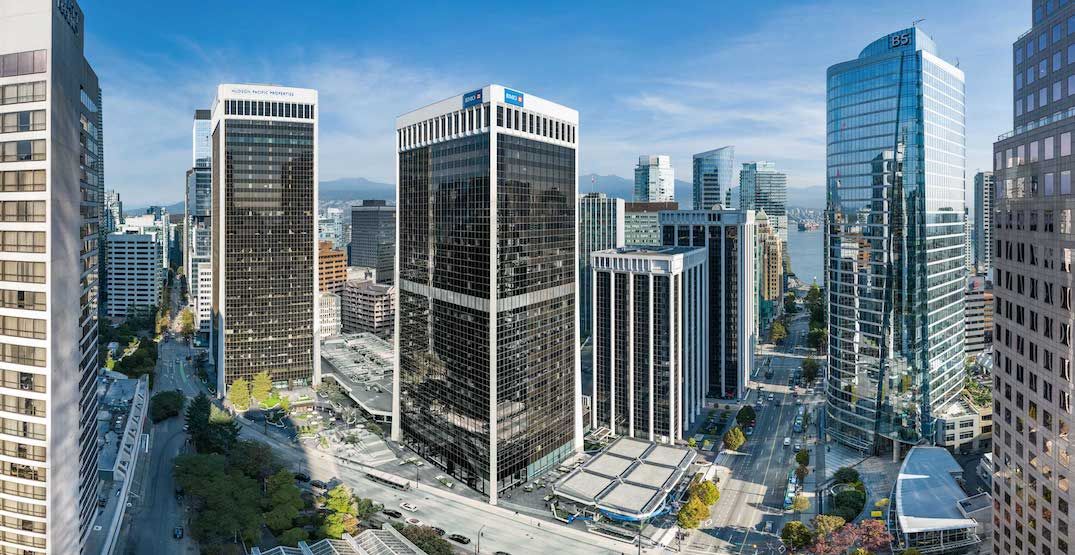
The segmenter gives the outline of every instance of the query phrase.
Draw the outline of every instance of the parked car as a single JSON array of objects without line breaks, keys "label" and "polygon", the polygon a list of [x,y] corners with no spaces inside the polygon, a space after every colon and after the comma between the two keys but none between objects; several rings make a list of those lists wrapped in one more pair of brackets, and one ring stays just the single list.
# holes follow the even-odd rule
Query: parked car
[{"label": "parked car", "polygon": [[324,482],[319,480],[312,480],[309,482],[312,487],[324,490],[328,489],[328,485]]},{"label": "parked car", "polygon": [[783,441],[783,446],[785,447],[789,447],[791,444],[791,438],[789,437],[785,437]]},{"label": "parked car", "polygon": [[402,513],[393,509],[382,509],[382,513],[392,518],[399,519],[403,517]]},{"label": "parked car", "polygon": [[798,452],[798,451],[802,450],[802,446],[801,443],[797,442],[796,442],[793,447],[794,451]]},{"label": "parked car", "polygon": [[410,525],[418,527],[422,526],[425,524],[419,519],[414,517],[410,517],[405,519],[405,522]]},{"label": "parked car", "polygon": [[438,527],[432,526],[429,528],[440,537],[444,537],[446,533],[447,532],[443,529]]},{"label": "parked car", "polygon": [[184,536],[184,528],[180,526],[179,527],[175,527],[173,531],[173,537],[178,540],[182,539]]},{"label": "parked car", "polygon": [[464,545],[471,543],[471,540],[467,537],[460,534],[451,534],[447,538],[458,543]]},{"label": "parked car", "polygon": [[305,473],[299,472],[295,472],[294,475],[295,480],[301,482],[311,482],[311,477]]},{"label": "parked car", "polygon": [[406,502],[402,502],[399,506],[403,509],[412,512],[418,512],[418,507],[412,503]]},{"label": "parked car", "polygon": [[772,533],[773,529],[773,522],[770,520],[766,520],[764,526],[764,532],[767,533]]}]

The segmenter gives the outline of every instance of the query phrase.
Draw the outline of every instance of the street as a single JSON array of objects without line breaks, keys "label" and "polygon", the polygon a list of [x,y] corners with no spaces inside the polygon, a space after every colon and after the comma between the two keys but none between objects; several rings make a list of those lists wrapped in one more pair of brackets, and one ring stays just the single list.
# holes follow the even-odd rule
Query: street
[{"label": "street", "polygon": [[[684,552],[693,554],[710,553],[776,553],[781,547],[779,533],[785,522],[796,516],[783,510],[788,475],[794,468],[794,443],[800,442],[807,448],[813,447],[813,442],[806,442],[807,433],[793,433],[792,426],[798,407],[788,385],[793,370],[802,365],[802,351],[796,351],[796,347],[804,342],[801,336],[808,326],[808,319],[801,317],[791,321],[788,338],[782,350],[799,356],[758,356],[757,363],[759,370],[753,380],[752,389],[745,402],[753,405],[758,413],[756,427],[739,453],[729,453],[723,457],[731,471],[731,477],[720,485],[721,497],[711,512],[712,522],[694,533]],[[811,407],[819,406],[820,396],[816,391],[811,400],[799,395]],[[759,384],[766,399],[762,405],[755,404]],[[765,521],[772,521],[772,533],[764,533]],[[769,362],[773,371],[772,378],[764,378]],[[792,446],[784,447],[784,437],[791,438]],[[779,406],[767,400],[770,392]]]}]

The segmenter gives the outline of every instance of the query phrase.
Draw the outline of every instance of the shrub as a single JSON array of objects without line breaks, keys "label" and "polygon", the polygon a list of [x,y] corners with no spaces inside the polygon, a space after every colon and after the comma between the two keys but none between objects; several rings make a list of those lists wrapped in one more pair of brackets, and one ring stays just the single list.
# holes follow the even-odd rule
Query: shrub
[{"label": "shrub", "polygon": [[838,483],[855,483],[861,481],[861,477],[857,470],[849,467],[842,467],[835,472],[833,478]]}]

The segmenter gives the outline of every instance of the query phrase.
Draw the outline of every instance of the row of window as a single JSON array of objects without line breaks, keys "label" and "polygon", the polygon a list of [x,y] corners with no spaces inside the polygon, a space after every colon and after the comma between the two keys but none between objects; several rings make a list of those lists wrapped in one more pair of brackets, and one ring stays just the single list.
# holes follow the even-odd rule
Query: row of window
[{"label": "row of window", "polygon": [[29,170],[7,171],[0,172],[0,192],[23,192],[44,191],[46,188],[46,170]]},{"label": "row of window", "polygon": [[0,222],[27,222],[38,223],[46,221],[46,210],[45,201],[0,201]]},{"label": "row of window", "polygon": [[[1025,111],[1024,108],[1024,98],[1020,96],[1015,97],[1015,117],[1023,115],[1024,113],[1028,114],[1036,109],[1042,109],[1046,108],[1050,101],[1050,90],[1051,92],[1051,102],[1055,103],[1060,101],[1065,98],[1062,81],[1055,81],[1051,87],[1044,87],[1038,90],[1036,95],[1032,90],[1025,98]],[[1070,75],[1067,79],[1067,96],[1075,95],[1075,75]]]},{"label": "row of window", "polygon": [[0,162],[39,161],[46,159],[46,141],[42,139],[37,140],[29,140],[15,141],[0,143]]},{"label": "row of window", "polygon": [[7,105],[22,103],[44,101],[47,97],[47,86],[45,81],[36,81],[38,82],[21,83],[11,84],[0,86],[0,104]]},{"label": "row of window", "polygon": [[9,77],[39,73],[43,73],[47,71],[47,50],[35,50],[16,53],[0,55],[0,77]]},{"label": "row of window", "polygon": [[0,133],[9,133],[46,130],[46,123],[45,110],[33,110],[0,114]]},{"label": "row of window", "polygon": [[[444,115],[397,130],[397,141],[400,149],[408,148],[422,143],[451,137],[460,134],[482,129],[491,125],[489,104],[486,104]],[[571,143],[576,143],[576,126],[544,116],[519,109],[497,105],[496,111],[496,123],[498,127],[530,133],[551,139]]]},{"label": "row of window", "polygon": [[315,106],[307,104],[273,102],[269,101],[225,100],[225,115],[238,115],[295,118],[306,119],[313,119],[315,114]]}]

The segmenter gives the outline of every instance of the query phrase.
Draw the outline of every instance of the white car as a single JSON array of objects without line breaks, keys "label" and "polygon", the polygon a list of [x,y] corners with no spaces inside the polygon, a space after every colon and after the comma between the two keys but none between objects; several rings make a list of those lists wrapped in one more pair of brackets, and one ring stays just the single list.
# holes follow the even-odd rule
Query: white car
[{"label": "white car", "polygon": [[802,445],[799,443],[795,443],[793,447],[796,452],[800,451],[802,449]]},{"label": "white car", "polygon": [[412,503],[406,502],[402,502],[399,506],[403,509],[410,512],[418,512],[418,507]]},{"label": "white car", "polygon": [[768,399],[769,401],[773,401],[775,399],[775,395],[773,393],[769,393],[768,395]]},{"label": "white car", "polygon": [[791,438],[789,437],[785,437],[783,442],[783,446],[786,447],[790,446],[791,444]]}]

